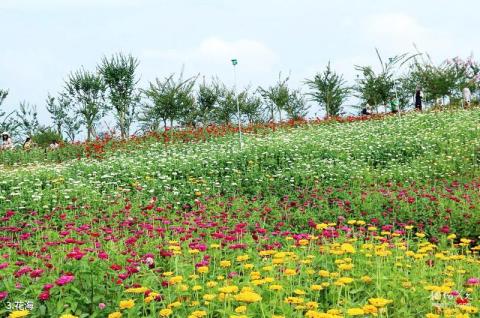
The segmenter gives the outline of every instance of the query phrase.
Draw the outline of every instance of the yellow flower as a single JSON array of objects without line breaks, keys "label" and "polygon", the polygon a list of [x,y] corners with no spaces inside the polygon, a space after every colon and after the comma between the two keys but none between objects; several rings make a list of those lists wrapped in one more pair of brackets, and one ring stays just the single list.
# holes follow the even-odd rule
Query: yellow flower
[{"label": "yellow flower", "polygon": [[223,293],[229,294],[238,292],[238,287],[233,285],[234,286],[226,286],[219,288],[219,290],[222,294]]},{"label": "yellow flower", "polygon": [[312,309],[310,310],[317,309],[319,305],[318,304],[317,302],[309,301],[310,302],[306,302],[305,305],[307,309]]},{"label": "yellow flower", "polygon": [[236,308],[235,307],[235,312],[238,313],[240,313],[241,314],[246,312],[247,308],[246,306],[240,306]]},{"label": "yellow flower", "polygon": [[295,289],[294,292],[296,295],[305,295],[306,293],[306,292],[300,289]]},{"label": "yellow flower", "polygon": [[364,310],[361,308],[352,308],[347,310],[347,314],[351,316],[361,316],[365,314]]},{"label": "yellow flower", "polygon": [[285,303],[292,304],[300,304],[304,302],[304,299],[299,297],[288,297],[284,299]]},{"label": "yellow flower", "polygon": [[231,315],[228,317],[233,318],[248,318],[248,316],[244,315]]},{"label": "yellow flower", "polygon": [[252,303],[257,302],[262,300],[262,297],[258,294],[254,292],[242,292],[237,295],[235,295],[235,300],[242,302]]},{"label": "yellow flower", "polygon": [[283,288],[283,286],[281,285],[271,285],[270,284],[269,289],[275,291],[282,290]]},{"label": "yellow flower", "polygon": [[[169,283],[173,285],[174,284],[175,284],[179,283],[183,281],[183,277],[181,276],[175,276],[169,279]],[[165,273],[164,274],[165,276]]]},{"label": "yellow flower", "polygon": [[218,283],[214,281],[210,281],[206,283],[207,287],[212,288],[218,285]]},{"label": "yellow flower", "polygon": [[352,244],[347,243],[343,243],[341,246],[341,250],[346,253],[353,254],[354,254],[356,250],[355,249]]},{"label": "yellow flower", "polygon": [[322,223],[318,224],[316,226],[317,231],[318,230],[322,230],[328,227],[328,224]]},{"label": "yellow flower", "polygon": [[270,318],[285,318],[285,316],[276,315],[272,315],[272,317]]},{"label": "yellow flower", "polygon": [[201,266],[197,268],[197,271],[202,274],[207,273],[208,273],[209,269],[209,267],[207,266]]},{"label": "yellow flower", "polygon": [[378,311],[377,307],[373,306],[374,305],[366,304],[368,305],[364,305],[362,308],[366,315],[367,314],[376,314]]},{"label": "yellow flower", "polygon": [[231,265],[231,261],[225,260],[224,260],[220,262],[220,266],[223,268],[230,267]]},{"label": "yellow flower", "polygon": [[309,241],[305,239],[302,239],[298,241],[299,245],[304,246],[308,245],[309,243]]},{"label": "yellow flower", "polygon": [[121,313],[117,311],[117,312],[110,313],[108,316],[108,318],[119,318],[123,315]]},{"label": "yellow flower", "polygon": [[128,299],[130,300],[122,300],[119,305],[120,309],[129,309],[135,306],[135,301],[132,299]]},{"label": "yellow flower", "polygon": [[320,270],[319,273],[320,276],[326,278],[330,276],[330,273],[328,271],[324,270]]},{"label": "yellow flower", "polygon": [[297,273],[295,269],[288,269],[288,268],[284,270],[284,274],[287,276],[295,276]]},{"label": "yellow flower", "polygon": [[309,288],[313,291],[319,291],[323,289],[323,286],[319,285],[313,285]]},{"label": "yellow flower", "polygon": [[168,305],[167,306],[168,309],[181,307],[182,305],[182,303],[178,301],[171,303]]},{"label": "yellow flower", "polygon": [[237,256],[236,260],[240,262],[245,261],[251,258],[250,257],[249,255],[239,255],[241,256]]},{"label": "yellow flower", "polygon": [[203,289],[203,287],[199,285],[196,285],[192,287],[192,291],[198,291]]},{"label": "yellow flower", "polygon": [[340,286],[342,285],[349,284],[353,282],[353,279],[349,277],[342,277],[338,279],[334,284],[336,285],[340,285]]},{"label": "yellow flower", "polygon": [[478,313],[478,311],[479,311],[477,307],[464,305],[462,306],[460,306],[460,308],[463,312],[470,313]]},{"label": "yellow flower", "polygon": [[339,270],[349,271],[350,270],[353,268],[353,264],[339,264],[338,266]]},{"label": "yellow flower", "polygon": [[425,237],[425,233],[421,233],[417,232],[415,235],[420,238],[424,238]]},{"label": "yellow flower", "polygon": [[170,316],[173,312],[171,309],[167,308],[160,310],[159,314],[161,318],[162,317],[166,317]]},{"label": "yellow flower", "polygon": [[428,318],[440,318],[440,315],[435,314],[431,313],[427,313],[425,317]]},{"label": "yellow flower", "polygon": [[204,296],[203,294],[203,299],[207,301],[212,301],[216,296],[212,294],[205,294]]},{"label": "yellow flower", "polygon": [[372,282],[372,278],[366,275],[364,276],[362,276],[361,279],[364,283],[370,283]]},{"label": "yellow flower", "polygon": [[382,298],[371,298],[368,300],[370,304],[374,305],[376,307],[383,307],[390,303],[394,302],[391,300],[386,299]]},{"label": "yellow flower", "polygon": [[142,294],[149,290],[148,288],[144,287],[141,287],[137,288],[130,288],[124,291],[127,293]]},{"label": "yellow flower", "polygon": [[205,311],[195,311],[193,312],[192,312],[190,316],[193,318],[207,317],[205,316],[207,316],[207,312]]},{"label": "yellow flower", "polygon": [[78,317],[71,314],[64,314],[59,317],[61,318],[78,318]]},{"label": "yellow flower", "polygon": [[11,318],[16,318],[25,317],[30,314],[28,310],[21,310],[19,311],[14,311],[10,313],[8,317]]}]

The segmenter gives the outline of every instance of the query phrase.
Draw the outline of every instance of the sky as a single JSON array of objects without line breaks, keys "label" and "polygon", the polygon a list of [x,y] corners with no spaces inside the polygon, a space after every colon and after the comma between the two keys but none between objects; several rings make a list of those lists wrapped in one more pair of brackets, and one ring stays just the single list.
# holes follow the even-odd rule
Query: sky
[{"label": "sky", "polygon": [[[93,70],[103,57],[117,52],[130,53],[139,59],[140,86],[144,87],[150,82],[184,70],[185,76],[201,75],[208,79],[215,75],[228,85],[233,85],[234,77],[230,59],[238,58],[237,79],[239,87],[269,86],[277,80],[280,72],[285,76],[290,74],[290,86],[307,91],[303,81],[322,71],[328,62],[352,84],[356,75],[353,65],[371,65],[379,69],[375,48],[379,49],[384,58],[407,52],[415,53],[414,42],[420,51],[429,53],[435,63],[456,56],[465,57],[480,53],[480,41],[475,41],[480,13],[480,1],[474,0],[400,0],[377,1],[371,0],[224,0],[24,0],[0,0],[0,88],[9,89],[9,95],[2,107],[11,110],[17,109],[22,100],[37,106],[41,123],[48,124],[50,120],[44,106],[48,92],[54,95],[61,91],[69,73],[83,67]],[[319,112],[317,106],[312,105],[311,116]]]}]

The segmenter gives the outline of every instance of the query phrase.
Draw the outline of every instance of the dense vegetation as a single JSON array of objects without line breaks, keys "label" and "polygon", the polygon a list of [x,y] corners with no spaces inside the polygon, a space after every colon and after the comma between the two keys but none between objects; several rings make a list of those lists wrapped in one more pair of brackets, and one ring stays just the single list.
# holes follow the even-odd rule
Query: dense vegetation
[{"label": "dense vegetation", "polygon": [[[88,156],[73,159],[61,149],[49,152],[46,156],[58,156],[58,161],[31,161],[21,165],[4,164],[0,184],[1,227],[0,294],[0,313],[11,316],[54,317],[330,317],[368,316],[395,317],[474,317],[480,303],[480,269],[478,237],[480,230],[479,127],[480,109],[398,114],[375,118],[305,122],[251,127],[244,136],[244,145],[240,149],[234,128],[217,128],[210,136],[208,131],[163,134],[126,141],[109,141]],[[12,308],[16,301],[32,302],[33,309]]]}]

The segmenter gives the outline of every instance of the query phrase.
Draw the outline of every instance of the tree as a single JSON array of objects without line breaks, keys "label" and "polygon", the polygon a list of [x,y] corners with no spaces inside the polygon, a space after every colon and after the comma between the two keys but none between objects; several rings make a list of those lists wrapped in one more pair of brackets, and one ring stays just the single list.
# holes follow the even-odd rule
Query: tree
[{"label": "tree", "polygon": [[205,127],[209,122],[213,121],[214,111],[220,97],[221,91],[219,81],[214,79],[211,84],[207,84],[204,79],[202,84],[200,84],[197,92],[196,99],[196,103],[198,106],[198,117],[201,122]]},{"label": "tree", "polygon": [[338,116],[342,110],[342,105],[350,94],[350,88],[346,86],[346,83],[342,76],[331,70],[330,61],[323,73],[317,73],[313,79],[304,81],[312,91],[307,95],[311,96],[311,99],[316,102],[325,109],[327,116]]},{"label": "tree", "polygon": [[35,105],[31,105],[24,101],[19,104],[19,109],[16,113],[16,120],[19,126],[20,131],[25,137],[30,137],[36,134],[40,127],[37,110]]},{"label": "tree", "polygon": [[137,59],[130,55],[127,56],[121,53],[119,53],[108,59],[104,57],[100,66],[98,66],[98,72],[102,77],[107,89],[109,100],[114,109],[118,127],[119,127],[122,139],[128,137],[130,127],[135,117],[135,110],[140,99],[140,95],[136,88],[138,81],[135,73],[139,63]]},{"label": "tree", "polygon": [[262,121],[262,97],[258,96],[256,92],[250,93],[248,89],[246,89],[240,93],[238,97],[239,102],[239,106],[241,114],[245,115],[247,120],[250,124]]},{"label": "tree", "polygon": [[395,72],[411,59],[420,54],[412,55],[406,53],[389,58],[388,62],[384,62],[377,48],[375,49],[381,68],[381,70],[377,75],[371,66],[355,66],[355,69],[361,73],[357,77],[357,83],[355,87],[358,96],[363,102],[363,104],[368,104],[378,111],[378,105],[388,105],[393,100],[397,99],[397,88]]},{"label": "tree", "polygon": [[426,58],[420,59],[416,58],[410,68],[410,72],[409,76],[414,85],[422,88],[425,96],[425,100],[429,100],[436,103],[446,97],[459,99],[462,98],[462,89],[468,86],[473,93],[478,87],[480,69],[477,63],[470,57],[465,61],[457,57],[450,60],[446,60],[439,64],[435,65],[429,55],[425,54]]},{"label": "tree", "polygon": [[274,112],[277,111],[279,116],[279,120],[282,121],[281,112],[283,109],[284,111],[289,102],[290,96],[290,92],[287,84],[289,77],[282,80],[281,77],[281,72],[279,75],[278,82],[273,86],[271,86],[266,89],[259,87],[259,91],[266,103],[267,109],[270,113],[270,119],[273,123],[274,119]]},{"label": "tree", "polygon": [[237,105],[236,96],[234,90],[227,88],[223,83],[219,87],[219,97],[214,112],[214,118],[215,122],[219,124],[223,124],[227,125],[231,123],[233,117],[237,112]]},{"label": "tree", "polygon": [[64,123],[65,125],[65,120],[68,115],[68,111],[71,105],[71,100],[64,94],[60,94],[58,98],[56,98],[48,94],[46,102],[47,106],[46,107],[47,111],[51,114],[51,118],[56,128],[56,131],[58,135],[62,136],[62,127]]},{"label": "tree", "polygon": [[[14,119],[15,111],[8,113],[0,109],[0,131],[3,132],[10,132],[12,135],[18,126],[18,124]],[[8,90],[0,89],[0,106],[1,108],[1,106],[8,95]]]},{"label": "tree", "polygon": [[64,117],[63,122],[64,132],[67,137],[69,138],[70,142],[74,142],[76,137],[80,132],[82,121],[74,114],[68,114]]},{"label": "tree", "polygon": [[157,130],[161,121],[166,129],[168,120],[171,127],[174,121],[184,119],[192,109],[195,103],[195,99],[192,92],[196,81],[196,77],[183,80],[181,74],[178,80],[174,80],[174,73],[162,81],[157,78],[154,83],[150,82],[148,90],[143,90],[144,95],[149,99],[151,103],[145,103],[142,107],[142,112],[139,117],[144,127],[150,127]]},{"label": "tree", "polygon": [[86,125],[87,135],[87,139],[89,142],[94,134],[95,126],[104,114],[106,110],[104,102],[105,90],[106,88],[102,78],[91,72],[82,69],[70,74],[70,75],[66,83],[66,89],[76,108],[76,112],[82,117],[82,124]]},{"label": "tree", "polygon": [[297,120],[298,119],[304,118],[307,116],[309,107],[306,100],[304,95],[302,94],[300,90],[293,90],[289,95],[289,99],[288,103],[285,107],[285,110],[289,118]]}]

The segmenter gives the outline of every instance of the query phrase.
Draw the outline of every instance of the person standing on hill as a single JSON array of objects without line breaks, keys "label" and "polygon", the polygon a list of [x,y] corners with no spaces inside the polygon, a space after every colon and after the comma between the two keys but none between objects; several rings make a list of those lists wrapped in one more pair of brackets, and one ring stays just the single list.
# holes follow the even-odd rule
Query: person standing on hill
[{"label": "person standing on hill", "polygon": [[463,106],[465,107],[469,107],[471,103],[471,92],[469,88],[467,87],[466,86],[463,90],[463,97],[464,101]]},{"label": "person standing on hill", "polygon": [[415,95],[415,109],[421,111],[422,111],[422,100],[423,94],[420,88],[417,88]]}]

